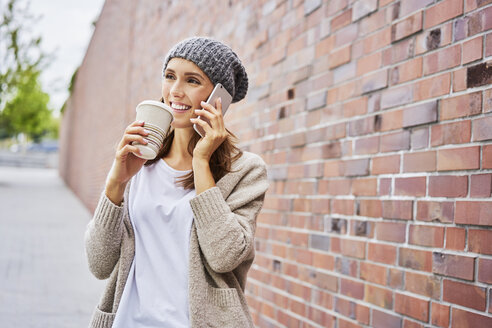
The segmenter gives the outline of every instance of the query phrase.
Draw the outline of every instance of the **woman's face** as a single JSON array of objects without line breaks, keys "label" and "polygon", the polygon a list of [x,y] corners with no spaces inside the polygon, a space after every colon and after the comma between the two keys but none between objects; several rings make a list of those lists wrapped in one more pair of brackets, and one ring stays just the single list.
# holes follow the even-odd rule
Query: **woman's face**
[{"label": "woman's face", "polygon": [[172,58],[168,63],[164,75],[162,90],[162,95],[164,102],[172,108],[174,119],[171,125],[175,128],[192,128],[193,124],[190,122],[190,118],[194,118],[198,116],[194,113],[194,109],[202,109],[201,101],[205,101],[213,90],[213,84],[203,71],[196,65],[192,62],[181,58]]}]

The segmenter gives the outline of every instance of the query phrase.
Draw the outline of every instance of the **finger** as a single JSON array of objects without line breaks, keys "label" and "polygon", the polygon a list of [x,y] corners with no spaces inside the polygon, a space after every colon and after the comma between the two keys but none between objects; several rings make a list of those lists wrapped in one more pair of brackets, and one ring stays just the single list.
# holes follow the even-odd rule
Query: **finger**
[{"label": "finger", "polygon": [[127,145],[117,152],[117,156],[116,157],[121,160],[122,159],[126,157],[129,153],[134,153],[140,155],[141,155],[140,149],[135,146],[131,145],[132,144],[127,144]]},{"label": "finger", "polygon": [[137,126],[133,127],[129,126],[131,127],[127,127],[126,131],[125,129],[125,134],[138,134],[144,136],[146,136],[150,133],[143,127]]},{"label": "finger", "polygon": [[141,144],[146,144],[149,142],[141,136],[139,135],[132,135],[128,134],[123,137],[124,143],[125,145],[133,142],[137,142]]},{"label": "finger", "polygon": [[198,125],[202,127],[206,133],[206,136],[209,136],[214,131],[210,125],[206,122],[203,120],[199,118],[192,118],[189,120],[193,123]]},{"label": "finger", "polygon": [[222,116],[222,102],[221,97],[218,97],[216,100],[216,108],[220,115]]},{"label": "finger", "polygon": [[212,105],[208,103],[207,103],[204,101],[202,101],[201,104],[203,108],[204,109],[208,111],[213,113],[217,113],[218,115],[218,112],[216,108]]}]

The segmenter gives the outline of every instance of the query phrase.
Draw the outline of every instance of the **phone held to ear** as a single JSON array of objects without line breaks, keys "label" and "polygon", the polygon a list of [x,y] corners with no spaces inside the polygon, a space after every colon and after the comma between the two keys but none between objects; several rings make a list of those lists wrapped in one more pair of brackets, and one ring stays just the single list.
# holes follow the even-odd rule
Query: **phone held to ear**
[{"label": "phone held to ear", "polygon": [[[224,116],[228,108],[232,101],[232,97],[224,87],[219,82],[215,87],[206,102],[206,103],[210,104],[216,108],[216,99],[220,97],[222,104],[222,115]],[[205,132],[201,126],[194,124],[193,126],[195,130],[201,137],[205,137]],[[198,116],[204,121],[208,123],[207,124],[211,125],[209,120],[205,117]]]}]

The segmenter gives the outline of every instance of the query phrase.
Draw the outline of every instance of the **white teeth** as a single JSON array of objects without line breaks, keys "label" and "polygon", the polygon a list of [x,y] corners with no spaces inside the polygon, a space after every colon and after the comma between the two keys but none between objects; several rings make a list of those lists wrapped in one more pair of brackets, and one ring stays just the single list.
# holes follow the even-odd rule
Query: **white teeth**
[{"label": "white teeth", "polygon": [[172,103],[171,106],[173,108],[179,110],[186,110],[192,107],[190,106],[180,105]]}]

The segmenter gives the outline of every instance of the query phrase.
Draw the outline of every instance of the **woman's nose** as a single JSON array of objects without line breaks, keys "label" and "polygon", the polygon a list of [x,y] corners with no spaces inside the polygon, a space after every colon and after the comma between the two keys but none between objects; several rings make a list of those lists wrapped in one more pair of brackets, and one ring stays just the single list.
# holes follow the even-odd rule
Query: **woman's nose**
[{"label": "woman's nose", "polygon": [[171,94],[172,95],[178,97],[178,96],[182,96],[183,94],[181,83],[177,82],[175,82],[171,88],[170,92]]}]

